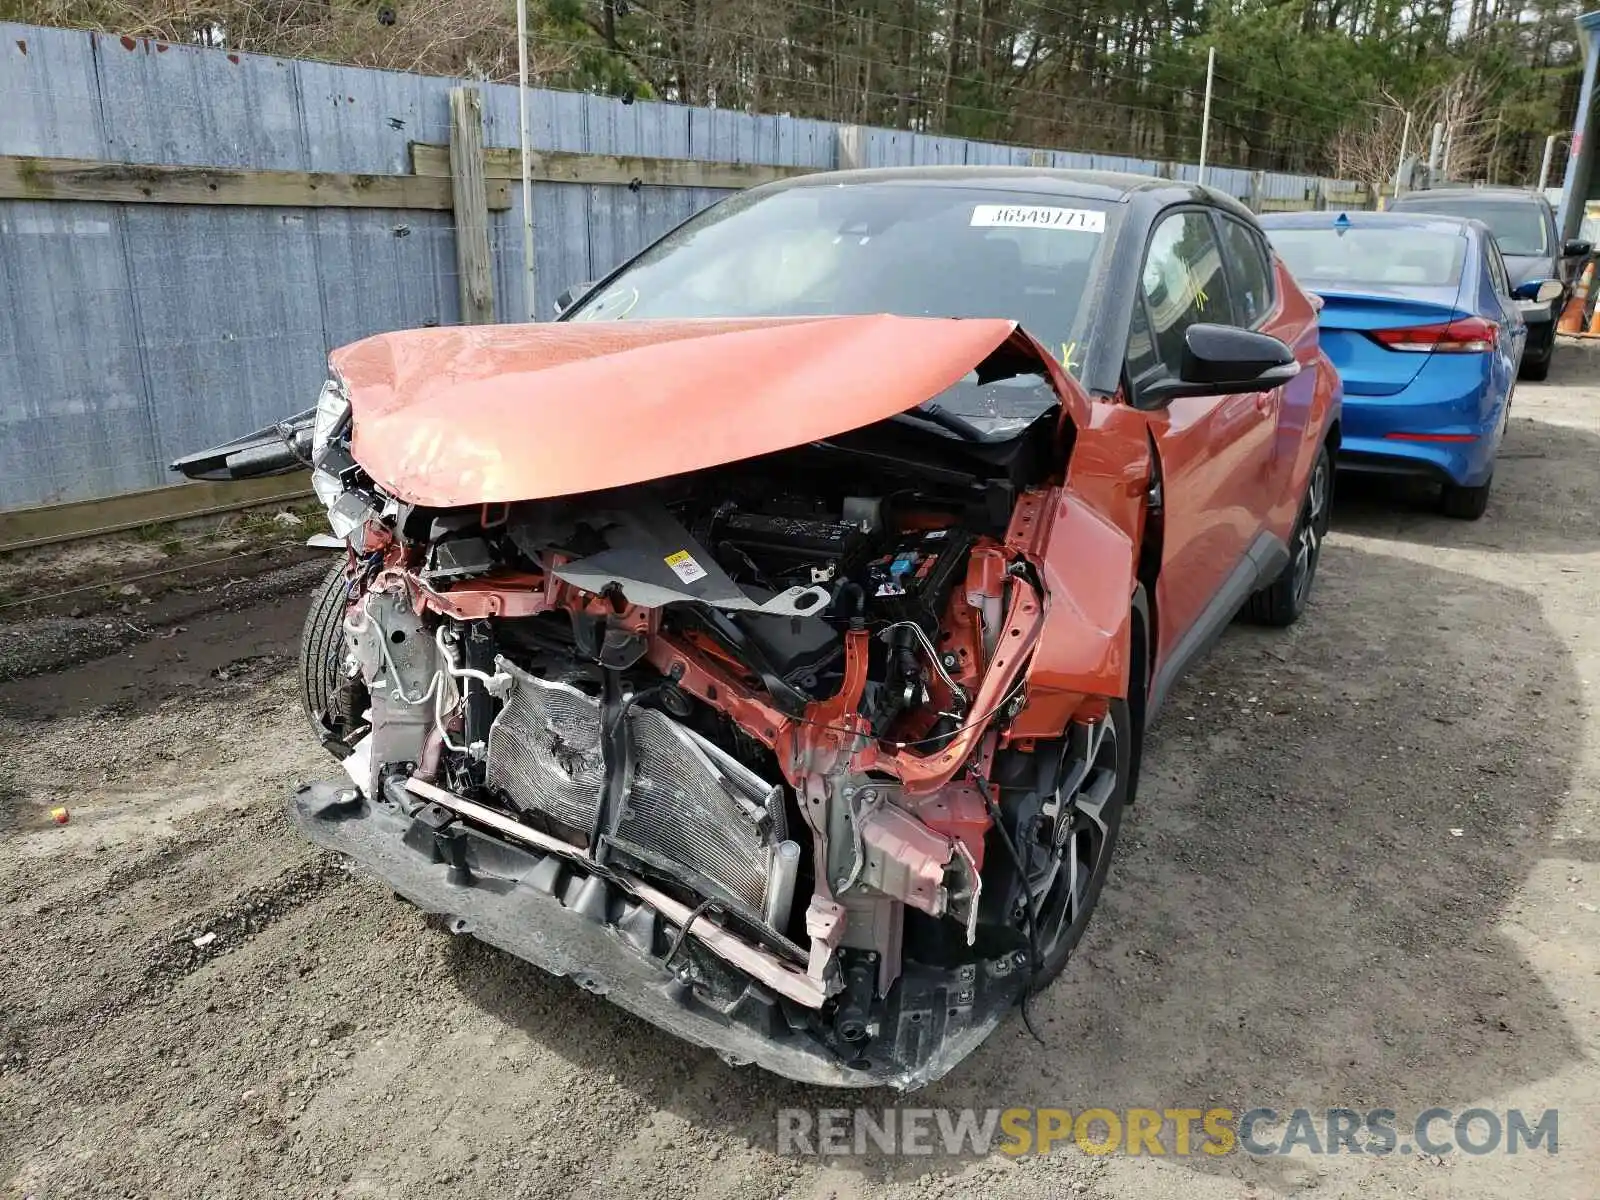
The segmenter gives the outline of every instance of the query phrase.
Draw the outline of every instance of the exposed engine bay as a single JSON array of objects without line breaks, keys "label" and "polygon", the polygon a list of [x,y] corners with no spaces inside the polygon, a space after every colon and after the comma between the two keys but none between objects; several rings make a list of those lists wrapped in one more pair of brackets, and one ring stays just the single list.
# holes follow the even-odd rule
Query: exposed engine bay
[{"label": "exposed engine bay", "polygon": [[[356,790],[315,793],[294,811],[312,838],[381,865],[397,892],[457,918],[456,925],[575,979],[729,1057],[823,1082],[917,1084],[935,1078],[978,1043],[1042,972],[1041,929],[1047,898],[1069,889],[1060,911],[1077,914],[1084,886],[1061,784],[1088,780],[1107,720],[1105,696],[1050,688],[1030,696],[1029,668],[1047,619],[1045,533],[1075,429],[1050,402],[990,438],[934,406],[758,457],[606,491],[458,507],[404,503],[370,478],[352,455],[350,407],[335,379],[314,414],[315,483],[349,555],[333,585],[341,628],[318,721]],[[352,843],[353,832],[381,817],[434,879],[408,889],[388,847]],[[623,984],[593,964],[621,942],[651,968]],[[532,889],[547,905],[517,921],[508,902]],[[658,1011],[664,979],[682,1014]]]}]

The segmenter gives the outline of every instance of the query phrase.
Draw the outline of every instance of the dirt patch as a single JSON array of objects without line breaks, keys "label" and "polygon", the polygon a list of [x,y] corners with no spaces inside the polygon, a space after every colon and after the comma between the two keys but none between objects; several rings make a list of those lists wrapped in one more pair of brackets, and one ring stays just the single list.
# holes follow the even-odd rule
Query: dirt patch
[{"label": "dirt patch", "polygon": [[[298,545],[253,551],[201,569],[185,569],[162,577],[162,591],[153,597],[133,592],[113,606],[103,603],[90,613],[77,608],[64,615],[52,615],[48,604],[20,603],[0,612],[0,682],[45,675],[123,652],[148,674],[159,664],[183,663],[201,642],[188,636],[194,620],[203,618],[215,642],[230,627],[247,641],[254,613],[280,599],[300,600],[325,575],[332,560],[329,551],[312,551]],[[73,683],[52,675],[36,688],[8,692],[22,703],[30,694],[42,701],[41,713],[54,711],[65,693],[73,693]],[[283,649],[282,637],[267,637],[261,643]],[[82,678],[91,682],[102,671],[92,665]],[[219,627],[214,619],[220,613],[235,615]],[[290,620],[297,633],[304,611]],[[127,690],[125,679],[117,687]]]},{"label": "dirt patch", "polygon": [[[1270,1196],[1591,1197],[1600,1171],[1593,1116],[1600,1111],[1600,723],[1600,629],[1593,616],[1600,538],[1600,354],[1562,347],[1551,385],[1520,389],[1488,517],[1472,525],[1443,520],[1418,495],[1345,487],[1310,616],[1287,635],[1238,626],[1178,691],[1150,742],[1145,783],[1090,936],[1064,978],[1034,1005],[1043,1048],[1013,1020],[946,1082],[909,1098],[835,1095],[784,1083],[670,1041],[603,1001],[470,940],[449,938],[369,880],[302,843],[281,815],[284,794],[332,767],[305,735],[290,670],[304,593],[320,566],[230,607],[196,609],[107,657],[0,685],[0,1176],[15,1195],[208,1196],[1145,1196],[1191,1200]],[[1560,1109],[1560,1154],[1161,1159],[1059,1152],[1043,1158],[788,1158],[775,1152],[775,1110],[850,1105],[1179,1107]],[[74,810],[69,826],[40,819],[62,801]]]}]

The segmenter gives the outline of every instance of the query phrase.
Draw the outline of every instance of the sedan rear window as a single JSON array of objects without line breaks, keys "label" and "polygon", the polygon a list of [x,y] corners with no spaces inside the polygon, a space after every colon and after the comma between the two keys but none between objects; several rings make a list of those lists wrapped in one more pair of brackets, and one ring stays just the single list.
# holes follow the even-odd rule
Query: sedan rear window
[{"label": "sedan rear window", "polygon": [[1467,244],[1464,235],[1411,228],[1352,227],[1341,230],[1332,228],[1277,228],[1266,231],[1275,249],[1299,281],[1390,287],[1455,285],[1459,282]]}]

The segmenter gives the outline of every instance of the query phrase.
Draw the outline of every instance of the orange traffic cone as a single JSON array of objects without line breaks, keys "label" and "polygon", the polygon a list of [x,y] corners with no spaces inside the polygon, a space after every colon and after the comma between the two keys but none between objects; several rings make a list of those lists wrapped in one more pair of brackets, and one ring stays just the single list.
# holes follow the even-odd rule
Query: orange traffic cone
[{"label": "orange traffic cone", "polygon": [[[1558,322],[1557,331],[1563,333],[1580,334],[1585,332],[1585,313],[1587,300],[1595,269],[1594,261],[1586,264],[1581,276],[1579,284],[1566,305]],[[1597,332],[1592,321],[1587,332]],[[1600,318],[1600,306],[1597,306],[1596,316]]]}]

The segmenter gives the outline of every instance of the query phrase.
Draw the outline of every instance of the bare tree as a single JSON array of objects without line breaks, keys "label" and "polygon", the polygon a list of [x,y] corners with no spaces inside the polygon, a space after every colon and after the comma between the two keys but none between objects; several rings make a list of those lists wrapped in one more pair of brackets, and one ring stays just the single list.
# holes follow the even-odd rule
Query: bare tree
[{"label": "bare tree", "polygon": [[1497,140],[1500,118],[1487,115],[1495,84],[1476,71],[1466,71],[1413,101],[1409,108],[1388,94],[1364,107],[1364,111],[1340,128],[1327,147],[1327,156],[1335,176],[1364,184],[1375,192],[1392,185],[1400,160],[1407,110],[1411,115],[1411,135],[1406,150],[1407,156],[1425,154],[1434,124],[1443,124],[1448,141],[1447,178],[1474,179],[1486,177]]}]

